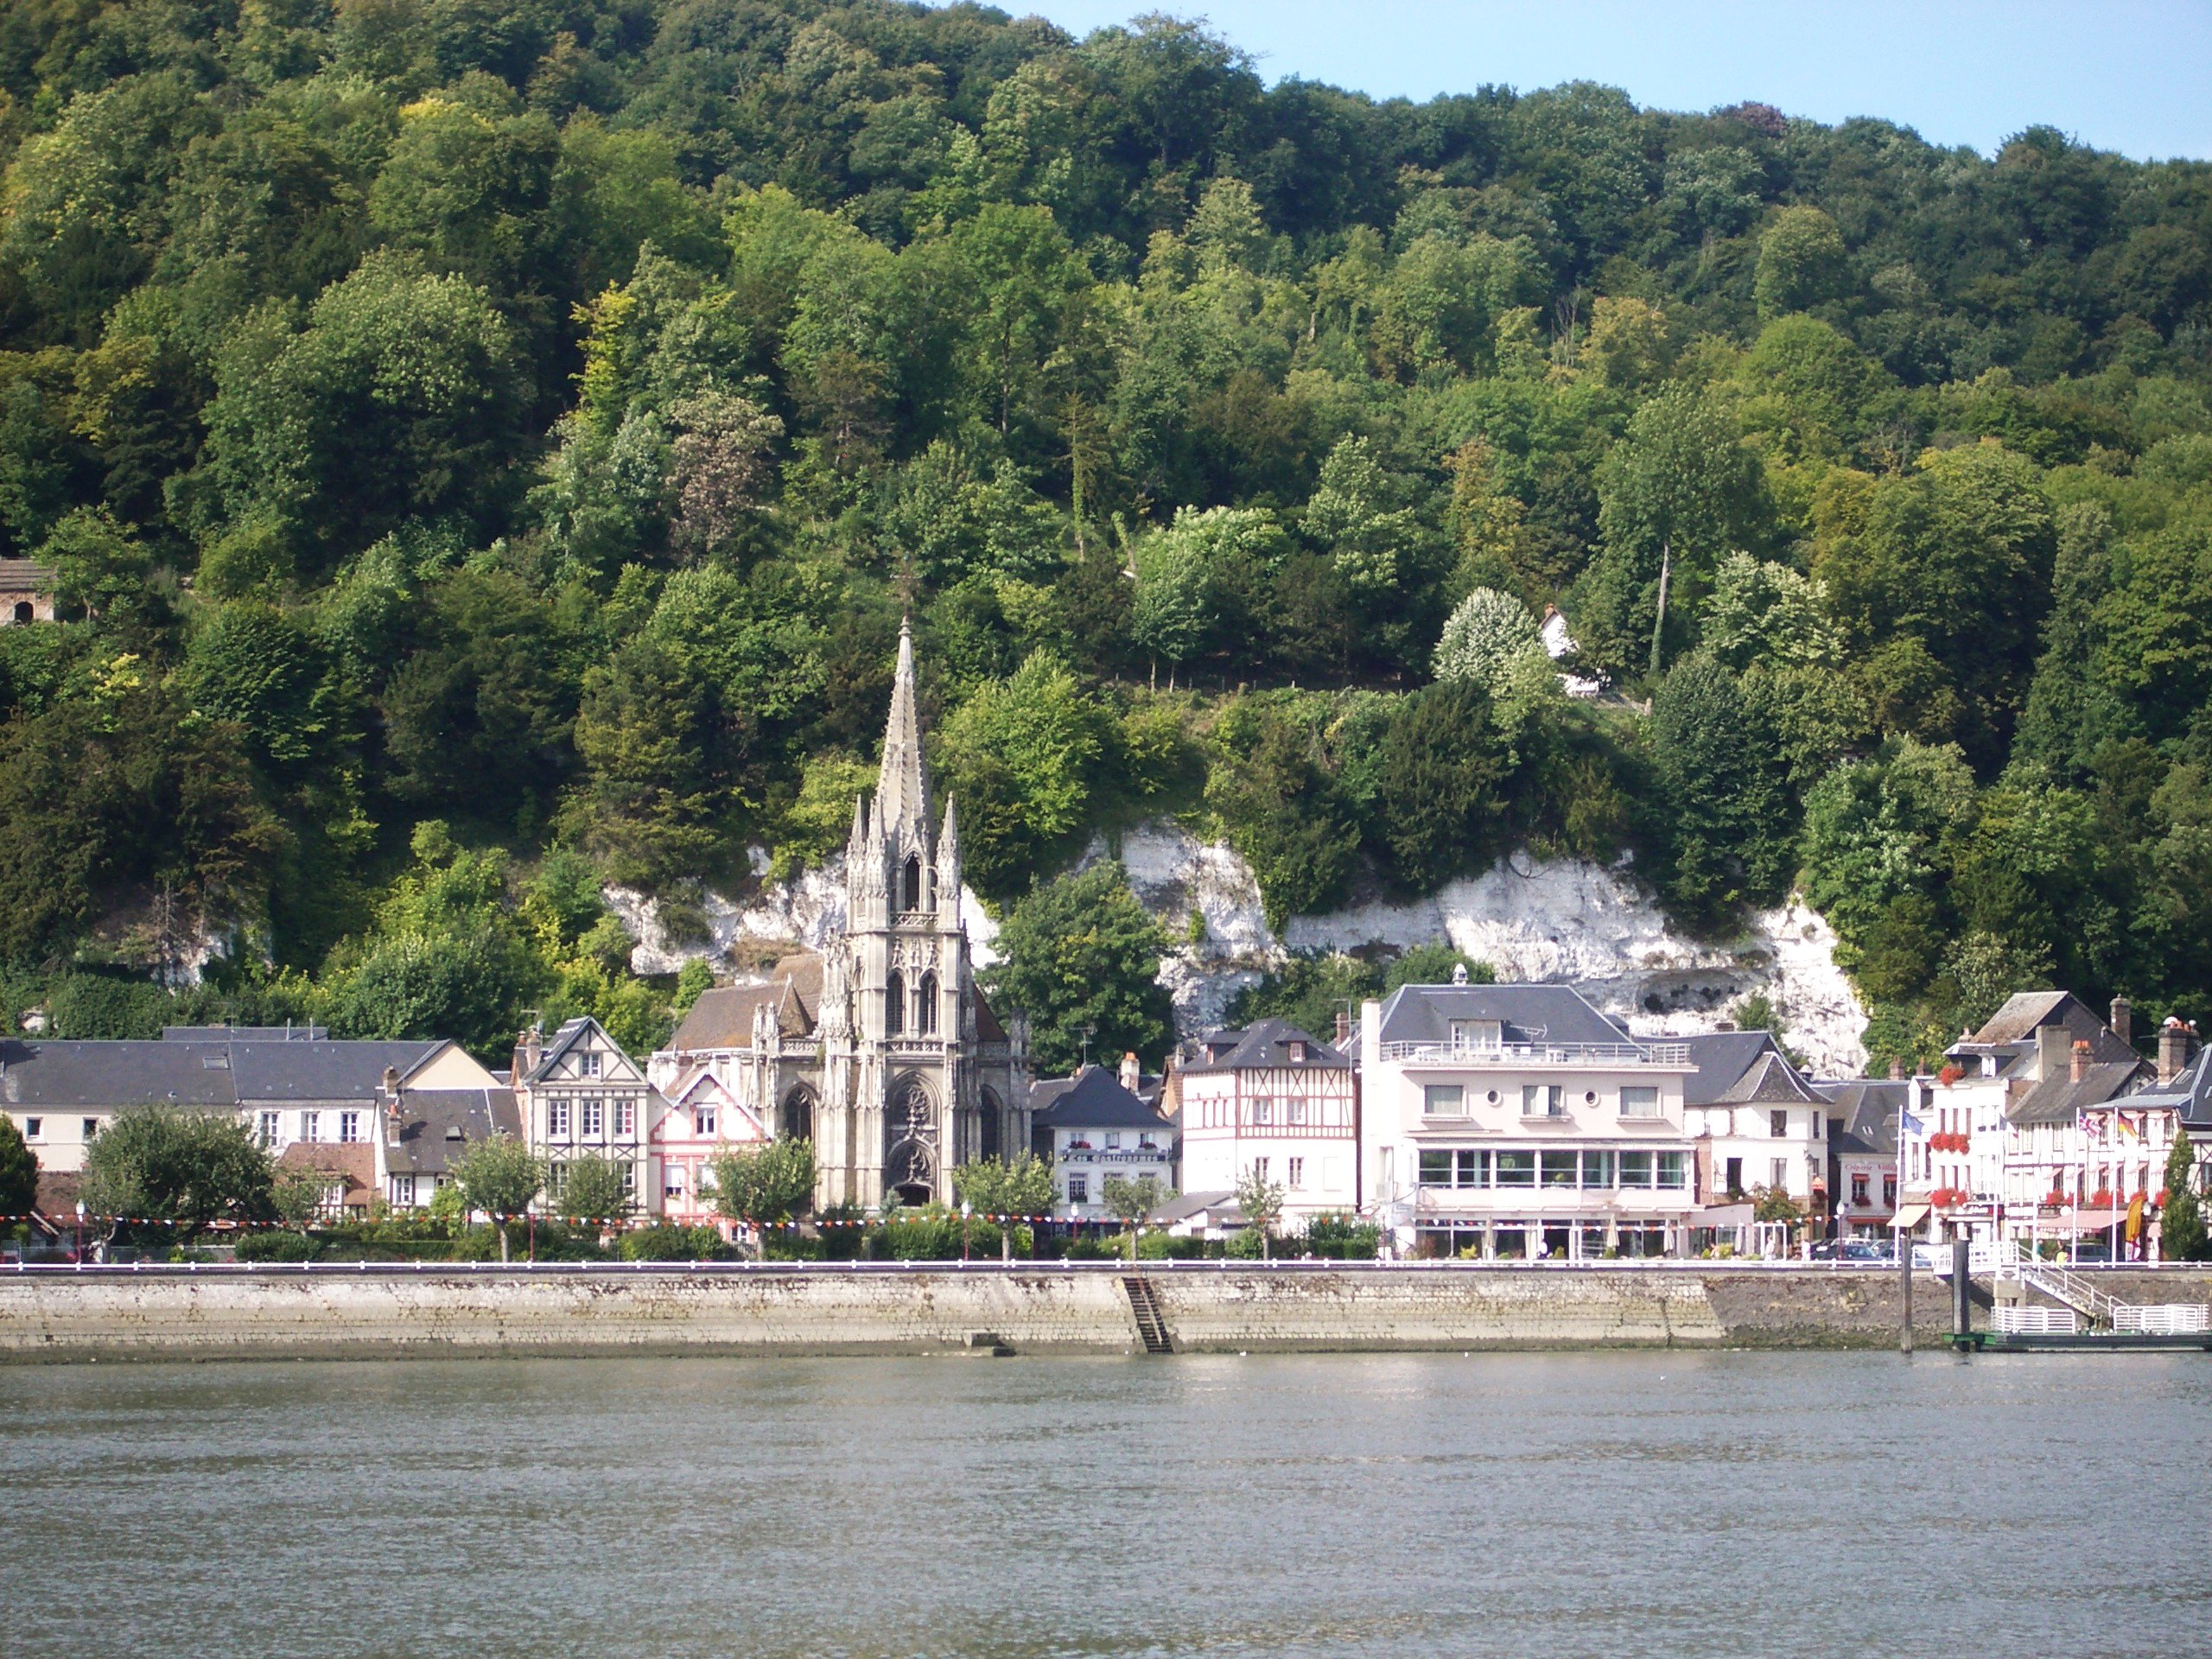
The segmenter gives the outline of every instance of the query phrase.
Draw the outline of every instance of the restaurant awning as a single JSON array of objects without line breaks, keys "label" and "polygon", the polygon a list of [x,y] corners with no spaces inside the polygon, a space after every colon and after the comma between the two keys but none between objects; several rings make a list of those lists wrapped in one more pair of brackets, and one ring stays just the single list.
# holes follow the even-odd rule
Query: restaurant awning
[{"label": "restaurant awning", "polygon": [[1909,1231],[1917,1227],[1930,1213],[1930,1205],[1925,1202],[1913,1202],[1904,1205],[1891,1219],[1891,1224],[1895,1230]]},{"label": "restaurant awning", "polygon": [[1753,1206],[1746,1203],[1708,1206],[1691,1213],[1686,1219],[1690,1226],[1699,1228],[1731,1228],[1749,1225],[1754,1222]]}]

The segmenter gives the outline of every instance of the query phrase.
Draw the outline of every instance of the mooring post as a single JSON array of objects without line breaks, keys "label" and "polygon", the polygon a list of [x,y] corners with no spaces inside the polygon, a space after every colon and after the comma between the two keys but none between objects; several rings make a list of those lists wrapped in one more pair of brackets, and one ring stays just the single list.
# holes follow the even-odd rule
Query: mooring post
[{"label": "mooring post", "polygon": [[1962,1236],[1953,1241],[1952,1282],[1955,1335],[1962,1345],[1971,1334],[1971,1311],[1970,1243]]},{"label": "mooring post", "polygon": [[1910,1233],[1899,1232],[1897,1247],[1899,1254],[1901,1281],[1900,1292],[1901,1304],[1900,1351],[1909,1356],[1913,1352],[1913,1243]]}]

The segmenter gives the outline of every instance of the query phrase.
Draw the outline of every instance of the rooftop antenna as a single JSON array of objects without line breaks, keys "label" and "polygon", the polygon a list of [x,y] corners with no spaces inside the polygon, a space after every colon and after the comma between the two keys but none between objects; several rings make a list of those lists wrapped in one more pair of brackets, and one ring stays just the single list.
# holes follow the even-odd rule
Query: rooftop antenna
[{"label": "rooftop antenna", "polygon": [[1092,1024],[1085,1024],[1079,1028],[1082,1039],[1082,1066],[1088,1066],[1088,1045],[1095,1033],[1096,1027]]}]

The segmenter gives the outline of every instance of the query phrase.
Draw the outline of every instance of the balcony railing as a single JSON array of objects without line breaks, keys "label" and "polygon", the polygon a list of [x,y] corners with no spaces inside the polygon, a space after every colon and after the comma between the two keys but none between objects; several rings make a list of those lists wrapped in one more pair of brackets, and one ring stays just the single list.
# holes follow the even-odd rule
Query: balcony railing
[{"label": "balcony railing", "polygon": [[1684,1066],[1689,1064],[1688,1045],[1679,1043],[1589,1043],[1556,1042],[1463,1046],[1440,1042],[1395,1042],[1380,1046],[1383,1059],[1433,1065],[1472,1066],[1523,1066],[1535,1065]]}]

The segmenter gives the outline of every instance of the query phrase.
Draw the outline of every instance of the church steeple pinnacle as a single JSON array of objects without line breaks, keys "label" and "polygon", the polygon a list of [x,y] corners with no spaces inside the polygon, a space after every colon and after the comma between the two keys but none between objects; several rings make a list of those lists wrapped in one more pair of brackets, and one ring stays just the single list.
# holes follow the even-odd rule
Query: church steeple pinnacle
[{"label": "church steeple pinnacle", "polygon": [[912,825],[926,835],[931,814],[917,706],[911,620],[902,621],[895,679],[881,760],[879,783],[874,806],[878,833],[890,835],[901,825]]}]

